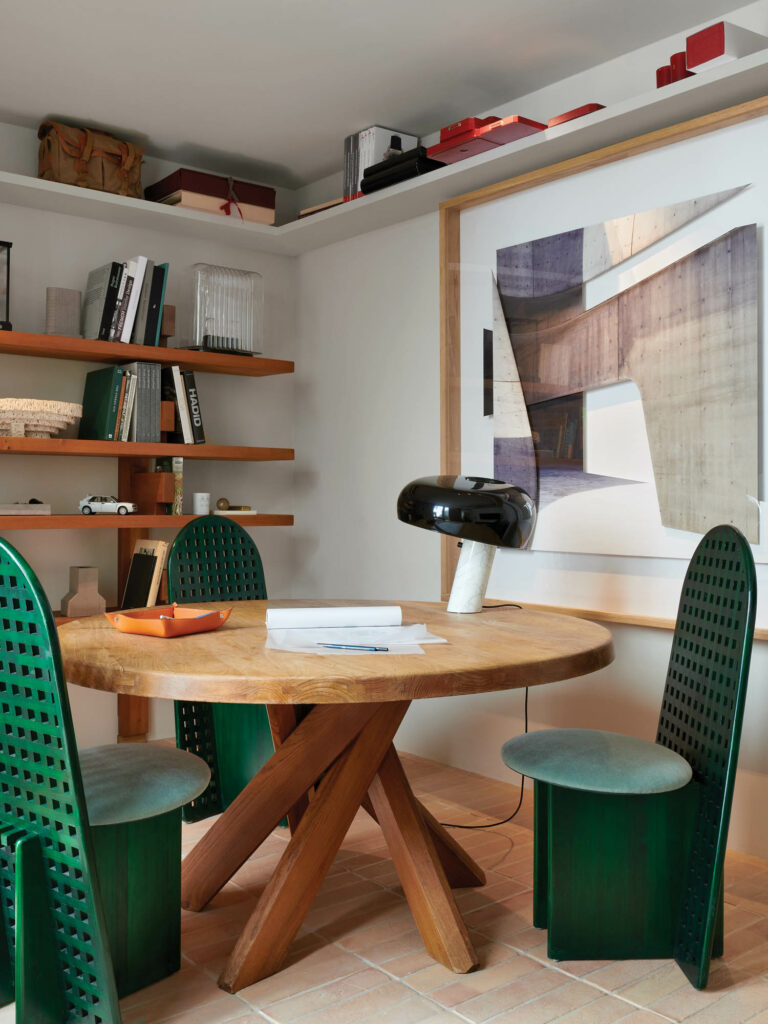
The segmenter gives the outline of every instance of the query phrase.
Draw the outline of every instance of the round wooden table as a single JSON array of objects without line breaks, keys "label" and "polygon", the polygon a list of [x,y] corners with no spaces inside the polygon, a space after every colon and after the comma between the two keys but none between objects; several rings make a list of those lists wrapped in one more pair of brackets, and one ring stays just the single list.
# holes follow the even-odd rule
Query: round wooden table
[{"label": "round wooden table", "polygon": [[[610,633],[599,625],[570,616],[501,607],[470,615],[448,614],[441,604],[401,602],[404,622],[425,624],[449,643],[424,646],[425,654],[305,655],[266,649],[265,608],[306,605],[306,601],[256,601],[200,605],[207,608],[234,607],[228,622],[215,632],[169,640],[121,634],[102,616],[71,621],[58,630],[68,682],[118,693],[185,700],[267,704],[276,752],[183,861],[182,905],[200,911],[286,815],[294,834],[232,953],[218,984],[233,992],[278,970],[360,806],[379,821],[427,951],[437,960],[460,974],[471,970],[478,962],[450,889],[484,883],[483,872],[419,802],[410,789],[392,741],[411,700],[510,689],[571,678],[603,668],[614,658]],[[327,601],[315,605],[386,603]]]}]

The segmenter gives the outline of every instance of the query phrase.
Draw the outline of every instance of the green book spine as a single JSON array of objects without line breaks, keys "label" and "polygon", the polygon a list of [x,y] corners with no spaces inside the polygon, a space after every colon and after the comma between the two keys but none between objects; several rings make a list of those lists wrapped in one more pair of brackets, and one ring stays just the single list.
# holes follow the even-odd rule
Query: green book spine
[{"label": "green book spine", "polygon": [[118,406],[124,369],[118,365],[89,372],[86,377],[83,399],[83,411],[78,434],[79,439],[102,440],[115,440],[115,434]]}]

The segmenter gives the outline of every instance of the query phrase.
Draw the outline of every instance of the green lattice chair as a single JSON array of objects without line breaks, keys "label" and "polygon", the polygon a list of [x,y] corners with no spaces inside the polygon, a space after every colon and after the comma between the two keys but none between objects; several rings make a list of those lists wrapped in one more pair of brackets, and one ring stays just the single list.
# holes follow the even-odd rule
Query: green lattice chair
[{"label": "green lattice chair", "polygon": [[756,580],[752,553],[743,535],[731,526],[719,526],[706,533],[690,562],[683,587],[655,743],[618,734],[587,730],[548,730],[519,736],[505,743],[501,755],[508,766],[535,781],[534,925],[548,929],[548,953],[553,959],[566,960],[674,957],[695,988],[707,985],[711,957],[723,955],[723,867],[755,622]]},{"label": "green lattice chair", "polygon": [[116,745],[77,752],[57,634],[49,604],[30,566],[6,541],[0,539],[0,942],[0,1006],[16,1000],[17,1024],[120,1024],[118,999],[171,973],[180,967],[180,919],[181,805],[205,788],[210,774],[204,762],[179,750],[155,745]]},{"label": "green lattice chair", "polygon": [[[274,749],[266,709],[261,705],[175,701],[177,746],[203,757],[211,771],[211,781],[204,793],[182,810],[187,822],[201,820],[224,810],[272,755]],[[237,523],[225,517],[210,515],[193,520],[180,531],[170,549],[168,563],[168,599],[181,603],[214,601],[263,600],[267,597],[263,568],[258,549],[248,533]]]}]

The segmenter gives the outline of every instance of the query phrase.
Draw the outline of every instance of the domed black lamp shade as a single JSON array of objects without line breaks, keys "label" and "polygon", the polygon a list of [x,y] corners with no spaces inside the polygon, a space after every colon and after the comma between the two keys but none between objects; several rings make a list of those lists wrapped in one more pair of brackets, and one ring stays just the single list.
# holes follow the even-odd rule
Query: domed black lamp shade
[{"label": "domed black lamp shade", "polygon": [[397,507],[398,517],[402,522],[462,539],[462,548],[447,609],[452,612],[477,612],[481,609],[496,548],[500,546],[522,548],[526,546],[532,534],[536,519],[536,509],[532,498],[520,488],[504,482],[481,477],[440,476],[423,478],[410,482],[400,493]]}]

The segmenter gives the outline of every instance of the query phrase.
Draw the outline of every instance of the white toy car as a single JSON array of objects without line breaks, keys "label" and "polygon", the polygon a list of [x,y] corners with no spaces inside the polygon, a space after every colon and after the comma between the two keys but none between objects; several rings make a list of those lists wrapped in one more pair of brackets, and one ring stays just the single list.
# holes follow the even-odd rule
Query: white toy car
[{"label": "white toy car", "polygon": [[134,513],[138,511],[138,506],[134,502],[122,501],[113,496],[88,496],[79,502],[79,509],[82,514],[89,515],[94,513],[105,514],[117,514],[124,515],[130,513]]}]

